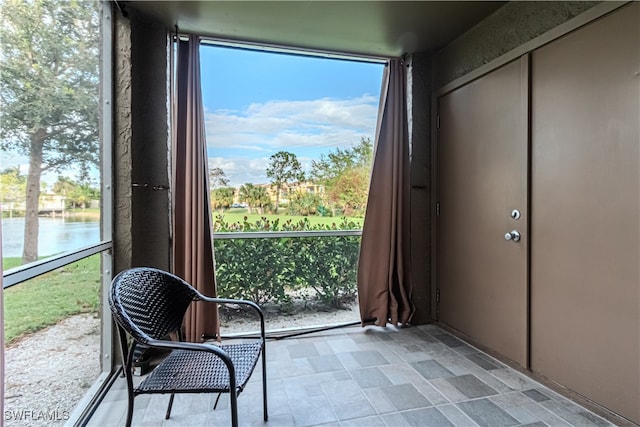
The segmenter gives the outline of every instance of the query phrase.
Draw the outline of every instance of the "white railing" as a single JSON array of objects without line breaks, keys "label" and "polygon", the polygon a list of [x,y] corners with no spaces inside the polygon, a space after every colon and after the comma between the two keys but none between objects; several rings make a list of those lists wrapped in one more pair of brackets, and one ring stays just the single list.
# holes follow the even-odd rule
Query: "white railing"
[{"label": "white railing", "polygon": [[71,251],[39,261],[16,267],[3,272],[3,289],[13,286],[72,263],[96,254],[112,249],[112,242],[105,241],[100,243]]}]

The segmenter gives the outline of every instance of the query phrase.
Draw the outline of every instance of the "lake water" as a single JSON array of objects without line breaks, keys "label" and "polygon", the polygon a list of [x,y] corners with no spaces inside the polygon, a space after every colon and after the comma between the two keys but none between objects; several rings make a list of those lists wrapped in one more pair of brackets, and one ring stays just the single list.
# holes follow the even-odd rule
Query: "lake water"
[{"label": "lake water", "polygon": [[[60,218],[39,217],[39,233],[38,256],[48,256],[80,248],[100,242],[100,222],[94,218],[82,217]],[[23,249],[24,229],[24,218],[2,218],[2,257],[21,257]]]}]

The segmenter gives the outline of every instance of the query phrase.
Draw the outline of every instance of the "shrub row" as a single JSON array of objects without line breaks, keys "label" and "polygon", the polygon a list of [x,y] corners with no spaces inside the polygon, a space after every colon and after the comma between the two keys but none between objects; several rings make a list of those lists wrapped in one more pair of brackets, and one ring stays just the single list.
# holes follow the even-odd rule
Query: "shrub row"
[{"label": "shrub row", "polygon": [[[355,299],[357,286],[356,281],[360,236],[319,237],[224,239],[214,239],[214,245],[216,264],[216,280],[219,297],[249,299],[260,304],[271,303],[278,305],[284,310],[291,306],[293,294],[308,298],[314,296],[323,304],[337,308]],[[222,232],[291,231],[326,230],[350,230],[359,228],[357,224],[344,218],[340,223],[311,225],[306,218],[297,222],[289,220],[281,223],[279,219],[271,220],[264,217],[254,222],[248,222],[245,216],[244,222],[226,223],[220,214],[216,219],[215,229]]]}]

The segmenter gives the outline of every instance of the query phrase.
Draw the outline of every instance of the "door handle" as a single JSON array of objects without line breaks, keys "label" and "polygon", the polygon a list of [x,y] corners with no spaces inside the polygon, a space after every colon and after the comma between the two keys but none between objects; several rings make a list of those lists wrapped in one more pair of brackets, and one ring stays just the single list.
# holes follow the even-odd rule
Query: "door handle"
[{"label": "door handle", "polygon": [[504,238],[508,241],[512,241],[516,242],[520,241],[521,237],[520,231],[514,230],[510,232],[505,234]]}]

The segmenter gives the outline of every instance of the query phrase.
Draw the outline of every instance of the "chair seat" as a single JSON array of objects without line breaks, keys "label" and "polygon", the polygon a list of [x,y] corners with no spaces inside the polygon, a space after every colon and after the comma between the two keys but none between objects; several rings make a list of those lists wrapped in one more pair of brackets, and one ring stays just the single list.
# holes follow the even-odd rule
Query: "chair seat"
[{"label": "chair seat", "polygon": [[[223,361],[213,353],[202,351],[174,350],[135,389],[135,393],[184,393],[229,392],[229,375]],[[261,352],[263,339],[253,341],[219,346],[231,357],[235,369],[236,377],[236,394],[240,393],[244,388],[250,377]]]}]

